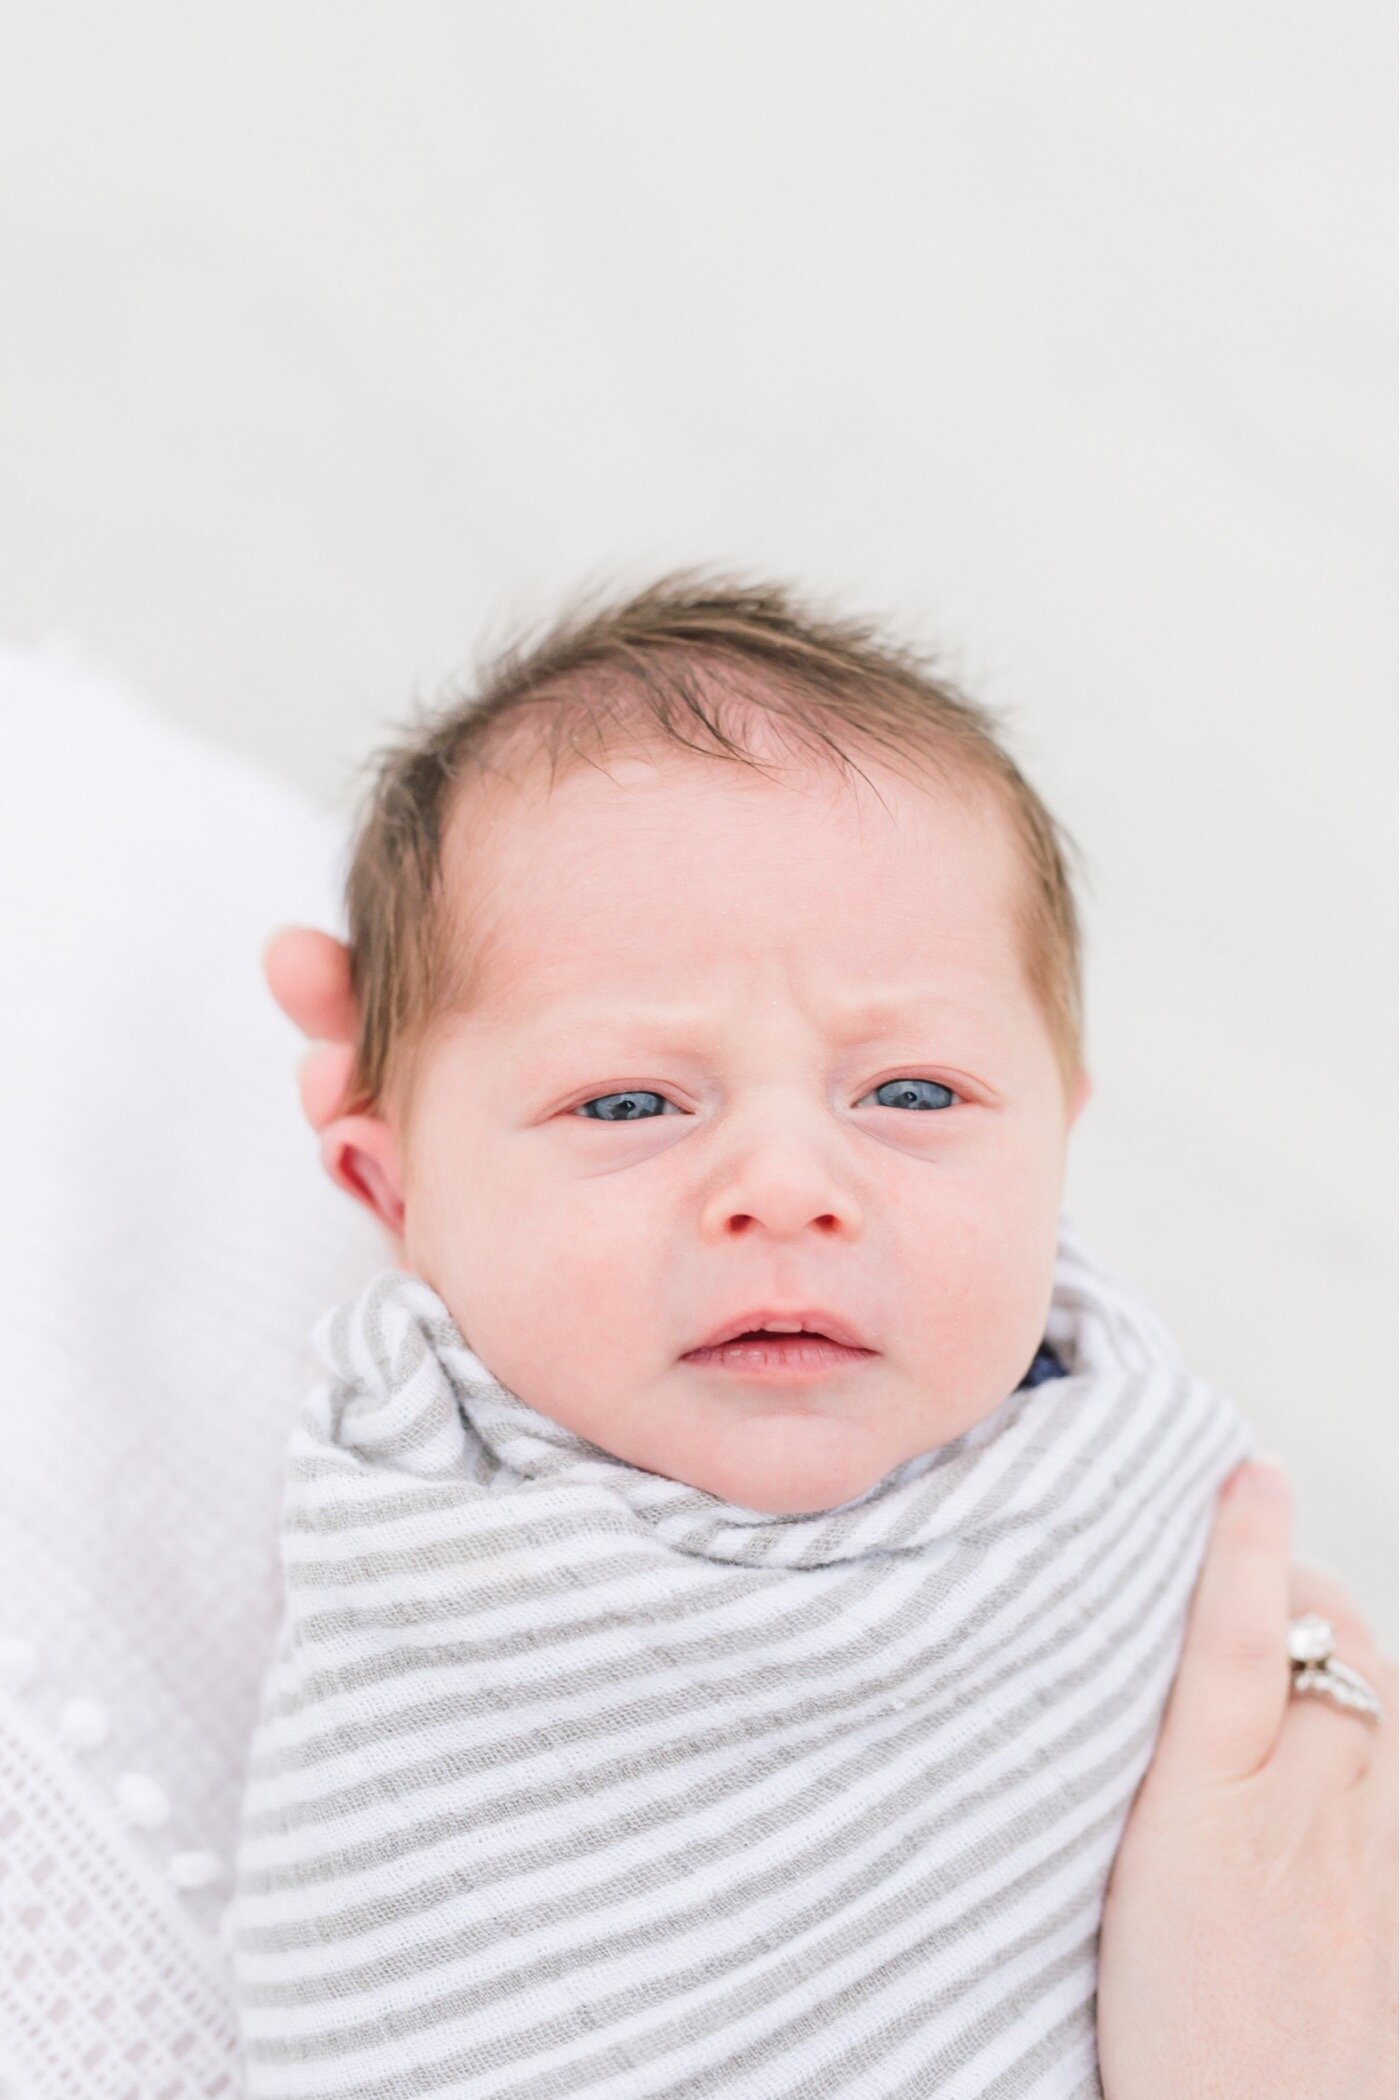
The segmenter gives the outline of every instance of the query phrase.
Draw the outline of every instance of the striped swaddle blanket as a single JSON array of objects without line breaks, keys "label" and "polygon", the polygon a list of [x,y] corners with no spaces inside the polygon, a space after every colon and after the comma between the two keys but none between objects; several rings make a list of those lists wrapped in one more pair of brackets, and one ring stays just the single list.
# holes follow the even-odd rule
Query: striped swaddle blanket
[{"label": "striped swaddle blanket", "polygon": [[907,2100],[1096,2094],[1095,1942],[1108,1871],[1164,1708],[1220,1484],[1254,1441],[1232,1405],[1189,1374],[1152,1312],[1065,1230],[1047,1336],[1068,1375],[1016,1391],[992,1416],[832,1512],[775,1518],[629,1466],[542,1416],[492,1379],[426,1283],[389,1271],[317,1330],[328,1379],[313,1392],[293,1439],[281,1534],[287,1608],[252,1747],[232,1920],[232,1955],[251,2100],[405,2100],[412,2094],[479,2100]]}]

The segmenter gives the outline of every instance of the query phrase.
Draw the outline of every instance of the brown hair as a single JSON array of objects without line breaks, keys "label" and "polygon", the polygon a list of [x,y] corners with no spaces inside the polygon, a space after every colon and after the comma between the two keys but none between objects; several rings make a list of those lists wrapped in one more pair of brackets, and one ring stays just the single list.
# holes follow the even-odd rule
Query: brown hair
[{"label": "brown hair", "polygon": [[1026,965],[1069,1085],[1081,1057],[1081,936],[1065,855],[1071,844],[1003,747],[991,711],[965,698],[917,652],[879,637],[870,622],[817,614],[783,587],[690,573],[669,576],[624,600],[583,602],[533,640],[518,641],[484,670],[474,695],[449,699],[376,754],[345,884],[353,977],[360,1018],[351,1091],[360,1106],[386,1101],[407,1087],[415,1055],[433,1020],[468,1003],[441,871],[445,831],[463,781],[501,773],[548,752],[551,785],[561,769],[609,748],[609,732],[765,768],[725,727],[726,701],[758,710],[807,755],[848,768],[851,743],[898,761],[914,754],[947,778],[980,781],[994,790],[1011,819],[1029,874],[1022,911]]}]

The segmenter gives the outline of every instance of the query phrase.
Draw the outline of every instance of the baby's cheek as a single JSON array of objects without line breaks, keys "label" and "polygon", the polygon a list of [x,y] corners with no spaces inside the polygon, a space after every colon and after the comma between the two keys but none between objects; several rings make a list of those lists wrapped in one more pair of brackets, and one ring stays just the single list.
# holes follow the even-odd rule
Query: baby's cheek
[{"label": "baby's cheek", "polygon": [[549,1248],[547,1283],[541,1282],[538,1313],[528,1312],[536,1338],[548,1337],[553,1361],[543,1364],[540,1349],[533,1347],[531,1369],[550,1393],[548,1412],[611,1450],[613,1429],[621,1422],[654,1415],[654,1403],[645,1399],[659,1376],[669,1375],[680,1352],[696,1339],[683,1304],[685,1277],[695,1272],[684,1231],[654,1208],[630,1201],[576,1201],[573,1193],[566,1222],[540,1226],[535,1249]]},{"label": "baby's cheek", "polygon": [[558,1393],[579,1384],[591,1389],[621,1378],[640,1325],[663,1318],[658,1279],[645,1265],[659,1266],[654,1234],[635,1245],[627,1234],[607,1231],[574,1192],[557,1191],[541,1201],[506,1204],[463,1243],[475,1249],[462,1270],[462,1296],[478,1306],[478,1333],[497,1358],[493,1362],[480,1342],[474,1345],[494,1374],[531,1404],[556,1417]]},{"label": "baby's cheek", "polygon": [[1015,1387],[1040,1344],[1053,1281],[1056,1205],[1026,1202],[1022,1188],[996,1193],[972,1192],[941,1220],[928,1257],[917,1264],[915,1324],[928,1361],[947,1393],[976,1397],[986,1411]]}]

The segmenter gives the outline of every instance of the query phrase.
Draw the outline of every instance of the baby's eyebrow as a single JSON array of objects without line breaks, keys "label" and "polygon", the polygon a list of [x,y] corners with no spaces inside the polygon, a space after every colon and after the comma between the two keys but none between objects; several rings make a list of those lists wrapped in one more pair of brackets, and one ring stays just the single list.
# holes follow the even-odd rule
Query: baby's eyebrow
[{"label": "baby's eyebrow", "polygon": [[575,1030],[619,1031],[677,1040],[703,1032],[710,1020],[704,1008],[691,1006],[660,1006],[620,999],[616,1001],[559,1001],[548,1005],[527,1028],[530,1035],[557,1039]]},{"label": "baby's eyebrow", "polygon": [[542,1008],[511,1037],[512,1067],[520,1082],[543,1085],[584,1058],[645,1057],[683,1058],[705,1048],[713,1026],[701,1008],[638,1006],[622,1000],[612,1003],[562,1001]]},{"label": "baby's eyebrow", "polygon": [[[626,1031],[630,1036],[646,1036],[660,1044],[682,1045],[706,1034],[714,1022],[708,1009],[690,1004],[662,1005],[625,1000],[607,1001],[592,999],[556,1001],[539,1017],[529,1033],[557,1038],[570,1030]],[[837,1008],[831,1026],[840,1037],[851,1039],[875,1029],[886,1029],[937,1009],[945,1010],[955,1002],[926,985],[906,990],[889,990]]]},{"label": "baby's eyebrow", "polygon": [[873,1027],[885,1027],[934,1008],[945,1008],[953,1002],[930,987],[918,987],[903,991],[895,990],[880,994],[843,1009],[839,1017],[839,1025],[844,1029],[867,1029]]}]

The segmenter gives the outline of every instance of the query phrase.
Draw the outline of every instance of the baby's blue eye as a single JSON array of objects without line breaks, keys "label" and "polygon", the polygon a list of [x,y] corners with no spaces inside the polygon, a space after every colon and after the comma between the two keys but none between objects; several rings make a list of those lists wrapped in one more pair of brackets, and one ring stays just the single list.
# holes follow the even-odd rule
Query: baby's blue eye
[{"label": "baby's blue eye", "polygon": [[[665,1104],[666,1098],[659,1093],[636,1089],[595,1097],[579,1105],[574,1112],[597,1120],[620,1121],[650,1119],[646,1108],[637,1104],[659,1103]],[[609,1104],[617,1104],[615,1111]]]},{"label": "baby's blue eye", "polygon": [[951,1106],[956,1098],[952,1090],[940,1083],[927,1079],[905,1079],[901,1078],[884,1083],[873,1091],[878,1097],[894,1092],[896,1099],[879,1101],[881,1106],[909,1108],[920,1110],[942,1109]]}]

